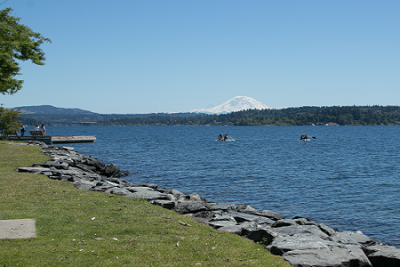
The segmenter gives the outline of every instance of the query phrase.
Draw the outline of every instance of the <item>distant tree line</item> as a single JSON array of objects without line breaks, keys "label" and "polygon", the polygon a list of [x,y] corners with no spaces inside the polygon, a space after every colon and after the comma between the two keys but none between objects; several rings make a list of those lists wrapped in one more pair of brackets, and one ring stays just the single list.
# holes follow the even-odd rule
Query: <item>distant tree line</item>
[{"label": "distant tree line", "polygon": [[324,125],[328,124],[335,125],[399,125],[400,119],[400,106],[334,106],[332,107],[309,107],[291,108],[276,110],[251,110],[242,112],[238,112],[239,118],[235,121],[235,125],[313,125]]},{"label": "distant tree line", "polygon": [[109,126],[113,125],[130,126],[154,126],[201,125],[224,125],[247,126],[253,126],[274,125],[278,126],[315,125],[400,125],[400,106],[344,106],[322,107],[304,107],[263,110],[248,110],[217,115],[211,115],[191,113],[184,113],[168,114],[164,113],[150,114],[137,114],[131,115],[111,114],[107,115],[97,114],[84,114],[80,115],[74,114],[28,114],[21,118],[22,122],[29,125],[37,124],[56,125],[76,125],[82,122],[96,122],[96,125]]}]

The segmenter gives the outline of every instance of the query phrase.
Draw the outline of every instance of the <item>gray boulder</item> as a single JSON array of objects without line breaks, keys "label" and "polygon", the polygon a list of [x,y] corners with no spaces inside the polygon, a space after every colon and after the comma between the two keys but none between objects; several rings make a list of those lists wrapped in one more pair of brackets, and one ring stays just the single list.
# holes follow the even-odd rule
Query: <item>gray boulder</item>
[{"label": "gray boulder", "polygon": [[263,210],[261,213],[262,216],[267,217],[274,220],[279,220],[284,219],[284,216],[278,213],[267,210]]},{"label": "gray boulder", "polygon": [[229,226],[225,226],[218,228],[218,230],[224,232],[238,235],[242,235],[242,227],[239,225],[231,225]]},{"label": "gray boulder", "polygon": [[192,215],[193,218],[200,218],[210,220],[217,217],[217,216],[221,216],[223,213],[224,212],[217,210],[218,211],[209,210],[205,210],[207,211],[202,211],[194,213]]},{"label": "gray boulder", "polygon": [[192,201],[202,201],[201,197],[196,193],[191,193],[193,194],[189,195],[189,200]]},{"label": "gray boulder", "polygon": [[129,192],[130,193],[125,196],[132,198],[138,199],[155,200],[168,200],[168,195],[166,194],[161,193],[152,189],[153,188],[141,187],[125,187],[121,189]]},{"label": "gray boulder", "polygon": [[236,206],[235,204],[217,203],[210,203],[210,202],[206,204],[206,205],[208,209],[213,211],[217,210],[226,211],[232,211],[236,210]]},{"label": "gray boulder", "polygon": [[[256,228],[258,229],[253,229],[253,230],[247,233],[246,238],[247,238],[256,242],[260,242],[264,244],[264,245],[268,245],[278,236],[277,233],[276,233],[269,228]],[[248,231],[248,227],[247,229],[243,229]]]},{"label": "gray boulder", "polygon": [[270,225],[274,223],[275,222],[265,217],[255,215],[241,212],[232,211],[228,211],[227,214],[234,217],[237,222],[255,221],[259,223],[260,224],[268,224]]},{"label": "gray boulder", "polygon": [[153,199],[155,200],[150,200],[150,202],[151,204],[160,206],[167,209],[172,209],[174,208],[176,204],[175,201],[167,200]]},{"label": "gray boulder", "polygon": [[400,266],[400,249],[392,246],[380,245],[373,245],[375,246],[370,246],[366,248],[364,248],[364,250],[368,256],[369,260],[370,260],[374,267],[385,267]]},{"label": "gray boulder", "polygon": [[275,222],[275,223],[271,226],[275,228],[282,227],[297,225],[297,224],[294,220],[288,219],[281,219],[283,220],[279,220]]},{"label": "gray boulder", "polygon": [[343,248],[337,247],[333,247],[331,248],[325,248],[306,250],[294,250],[283,254],[283,258],[289,262],[293,267],[371,267],[373,266],[369,260],[365,255],[361,249],[356,248],[351,250]]},{"label": "gray boulder", "polygon": [[63,169],[67,170],[69,166],[67,163],[61,163],[54,161],[48,161],[50,162],[35,164],[32,165],[35,167],[43,167],[48,168]]},{"label": "gray boulder", "polygon": [[237,223],[233,221],[224,220],[221,220],[217,221],[208,221],[208,224],[212,227],[216,229],[218,229],[224,227],[232,227],[237,225]]},{"label": "gray boulder", "polygon": [[50,168],[44,167],[20,167],[16,169],[16,171],[21,172],[26,172],[36,174],[38,174],[50,171]]},{"label": "gray boulder", "polygon": [[[130,185],[133,187],[146,187],[154,189],[158,188],[157,184],[151,183],[138,183]],[[119,180],[121,179],[114,178],[114,179]]]},{"label": "gray boulder", "polygon": [[295,224],[302,225],[318,225],[315,222],[310,220],[306,218],[298,218],[296,219],[292,219],[297,223]]},{"label": "gray boulder", "polygon": [[180,214],[195,213],[203,211],[207,211],[208,209],[205,202],[201,201],[192,202],[188,201],[190,202],[178,202],[177,204],[172,210]]},{"label": "gray boulder", "polygon": [[365,235],[360,232],[342,231],[344,232],[338,232],[330,238],[336,242],[343,244],[351,244],[370,245],[371,245],[377,242],[373,239]]},{"label": "gray boulder", "polygon": [[111,165],[107,165],[104,170],[103,174],[108,177],[116,177],[118,174],[120,170],[115,164],[109,164]]},{"label": "gray boulder", "polygon": [[322,231],[329,236],[335,235],[336,233],[336,231],[322,223],[317,226],[322,230],[320,231]]},{"label": "gray boulder", "polygon": [[237,206],[236,210],[239,212],[250,214],[257,215],[261,215],[262,213],[257,210],[253,207],[249,205],[243,204],[241,204]]},{"label": "gray boulder", "polygon": [[299,250],[314,250],[327,249],[338,246],[335,242],[323,239],[320,237],[315,236],[303,235],[285,236],[278,234],[270,245],[269,247],[271,252],[276,255],[282,255],[288,251]]},{"label": "gray boulder", "polygon": [[93,166],[97,172],[103,172],[105,168],[105,164],[96,158],[92,157],[87,157],[85,163],[85,164],[89,166]]},{"label": "gray boulder", "polygon": [[235,224],[237,223],[235,219],[231,216],[227,215],[223,214],[225,215],[217,215],[209,221],[211,222],[218,221],[227,221],[234,222]]},{"label": "gray boulder", "polygon": [[286,235],[290,236],[297,235],[305,235],[318,237],[326,240],[329,236],[322,231],[321,232],[320,228],[314,225],[293,225],[291,226],[273,228],[273,231],[281,235]]}]

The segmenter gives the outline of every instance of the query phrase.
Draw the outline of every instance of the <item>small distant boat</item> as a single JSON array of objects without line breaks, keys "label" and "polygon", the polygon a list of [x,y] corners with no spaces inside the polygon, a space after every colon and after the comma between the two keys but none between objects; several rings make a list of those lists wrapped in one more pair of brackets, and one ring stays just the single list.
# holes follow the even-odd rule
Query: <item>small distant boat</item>
[{"label": "small distant boat", "polygon": [[302,134],[299,140],[302,141],[311,141],[311,137],[312,139],[316,139],[316,137],[310,136],[309,136],[306,134],[303,135]]},{"label": "small distant boat", "polygon": [[236,141],[232,138],[225,140],[221,140],[217,139],[216,141],[220,141],[225,142]]},{"label": "small distant boat", "polygon": [[221,134],[220,134],[218,139],[216,140],[219,141],[235,141],[232,137],[228,136],[228,134],[223,135]]}]

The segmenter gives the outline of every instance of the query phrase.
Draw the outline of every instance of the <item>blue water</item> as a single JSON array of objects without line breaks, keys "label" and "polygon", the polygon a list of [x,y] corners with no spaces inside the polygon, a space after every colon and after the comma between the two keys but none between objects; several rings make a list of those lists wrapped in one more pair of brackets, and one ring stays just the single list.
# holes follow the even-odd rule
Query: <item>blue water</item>
[{"label": "blue water", "polygon": [[[188,194],[195,192],[210,201],[225,203],[248,204],[260,210],[266,209],[281,213],[286,217],[302,216],[341,230],[360,231],[369,236],[400,248],[400,189],[399,185],[400,171],[400,127],[391,126],[335,127],[207,127],[47,127],[47,134],[52,135],[95,135],[97,139],[96,143],[82,144],[71,144],[78,152],[96,157],[108,164],[115,163],[122,170],[129,170],[132,174],[125,179],[134,183],[143,182],[155,183],[162,187],[176,189]],[[216,142],[219,133],[228,133],[237,141],[233,142]],[[304,133],[317,138],[307,142],[297,140]]]}]

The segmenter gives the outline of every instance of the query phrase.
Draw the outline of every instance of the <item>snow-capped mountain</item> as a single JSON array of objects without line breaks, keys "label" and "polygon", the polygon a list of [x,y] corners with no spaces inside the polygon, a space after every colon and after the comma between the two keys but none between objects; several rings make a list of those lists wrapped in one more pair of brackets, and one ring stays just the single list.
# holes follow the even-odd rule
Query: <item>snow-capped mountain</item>
[{"label": "snow-capped mountain", "polygon": [[208,113],[215,114],[228,113],[236,111],[251,109],[270,109],[269,107],[254,99],[250,97],[244,96],[237,96],[217,106],[208,105],[206,108],[194,110],[190,111],[193,112]]}]

